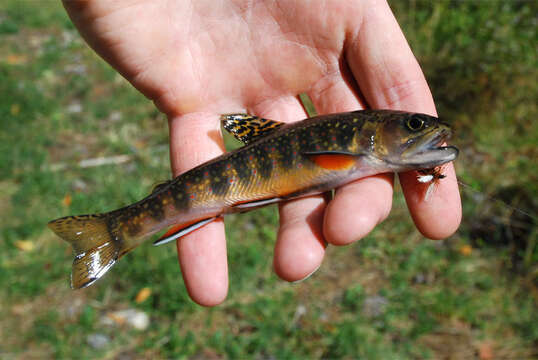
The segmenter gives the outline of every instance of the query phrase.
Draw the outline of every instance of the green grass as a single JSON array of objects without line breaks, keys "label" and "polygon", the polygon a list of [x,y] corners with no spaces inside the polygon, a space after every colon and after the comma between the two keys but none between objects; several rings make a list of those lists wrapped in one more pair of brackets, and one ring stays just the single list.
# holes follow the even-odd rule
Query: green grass
[{"label": "green grass", "polygon": [[[124,258],[97,286],[74,292],[67,287],[72,258],[71,249],[46,229],[47,220],[68,214],[96,212],[114,208],[142,198],[156,182],[169,177],[166,118],[83,44],[58,2],[10,1],[0,4],[0,258],[0,355],[17,358],[39,357],[82,358],[122,356],[176,358],[202,357],[351,358],[429,358],[473,356],[489,345],[497,358],[525,358],[538,355],[536,226],[526,226],[530,233],[522,235],[495,218],[506,215],[506,207],[493,200],[481,201],[478,193],[463,189],[464,221],[458,233],[446,241],[434,242],[423,239],[413,226],[398,190],[390,218],[360,243],[344,248],[330,247],[321,270],[305,282],[288,285],[273,274],[271,256],[278,223],[274,207],[226,218],[229,256],[230,289],[227,301],[214,309],[201,308],[188,299],[173,246],[160,247],[142,246]],[[455,2],[405,1],[391,4],[426,74],[441,115],[457,129],[453,142],[463,150],[457,162],[459,178],[481,192],[536,213],[537,186],[536,171],[538,132],[535,127],[537,88],[535,2]],[[109,311],[134,307],[150,315],[151,325],[145,332],[101,323]],[[82,169],[75,165],[82,159],[128,154],[132,160],[123,164]],[[89,334],[104,334],[110,341],[100,350],[88,345]],[[143,287],[151,288],[151,297],[139,304],[134,299]],[[516,213],[515,219],[527,223],[529,219]]]}]

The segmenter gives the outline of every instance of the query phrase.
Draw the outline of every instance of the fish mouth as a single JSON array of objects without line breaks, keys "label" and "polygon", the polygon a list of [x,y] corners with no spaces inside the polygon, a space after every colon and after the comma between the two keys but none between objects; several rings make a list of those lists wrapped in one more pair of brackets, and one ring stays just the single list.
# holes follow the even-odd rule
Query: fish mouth
[{"label": "fish mouth", "polygon": [[435,167],[454,160],[457,158],[459,151],[455,146],[440,146],[450,138],[451,134],[450,128],[446,124],[440,123],[439,126],[415,141],[410,147],[403,152],[399,160],[392,164],[398,166],[402,170],[412,169],[429,168]]}]

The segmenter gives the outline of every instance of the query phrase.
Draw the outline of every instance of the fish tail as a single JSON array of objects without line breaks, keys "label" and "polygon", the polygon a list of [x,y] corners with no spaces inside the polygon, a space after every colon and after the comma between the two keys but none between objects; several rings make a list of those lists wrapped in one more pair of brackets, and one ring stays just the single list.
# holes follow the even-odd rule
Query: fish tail
[{"label": "fish tail", "polygon": [[123,252],[121,239],[117,231],[110,226],[108,221],[109,215],[105,214],[96,214],[94,215],[70,216],[57,219],[48,223],[48,227],[60,237],[71,244],[75,253],[75,258],[72,265],[71,286],[74,289],[84,288],[90,285],[105,274],[114,264]]}]

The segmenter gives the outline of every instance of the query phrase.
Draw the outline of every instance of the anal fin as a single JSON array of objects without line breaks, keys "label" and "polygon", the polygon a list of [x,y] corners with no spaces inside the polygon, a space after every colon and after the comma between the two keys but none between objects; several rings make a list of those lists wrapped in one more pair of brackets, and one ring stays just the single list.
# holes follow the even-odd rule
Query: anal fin
[{"label": "anal fin", "polygon": [[181,237],[215,220],[218,217],[213,217],[205,219],[193,223],[185,224],[180,224],[173,226],[164,234],[157,240],[152,245],[157,246],[162,245]]}]

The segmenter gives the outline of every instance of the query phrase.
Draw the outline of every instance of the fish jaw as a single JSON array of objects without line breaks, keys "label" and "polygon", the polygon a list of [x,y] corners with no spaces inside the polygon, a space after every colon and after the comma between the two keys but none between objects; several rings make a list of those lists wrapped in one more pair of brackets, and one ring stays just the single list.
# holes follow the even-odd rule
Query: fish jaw
[{"label": "fish jaw", "polygon": [[396,172],[425,168],[430,168],[442,165],[448,162],[454,161],[457,158],[459,151],[455,146],[439,146],[438,147],[427,149],[421,152],[414,154],[413,157],[404,159],[398,163],[390,163],[392,170]]},{"label": "fish jaw", "polygon": [[444,123],[440,122],[437,126],[428,133],[412,143],[400,155],[385,159],[391,170],[395,172],[399,172],[413,170],[436,167],[455,160],[459,154],[459,150],[453,146],[441,146],[451,137],[451,131],[449,126]]}]

